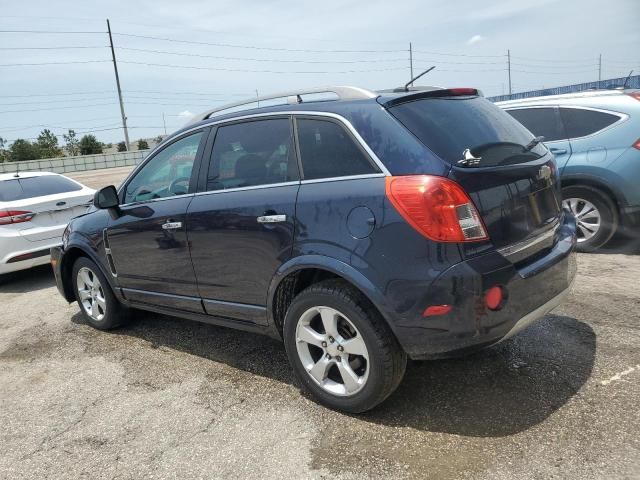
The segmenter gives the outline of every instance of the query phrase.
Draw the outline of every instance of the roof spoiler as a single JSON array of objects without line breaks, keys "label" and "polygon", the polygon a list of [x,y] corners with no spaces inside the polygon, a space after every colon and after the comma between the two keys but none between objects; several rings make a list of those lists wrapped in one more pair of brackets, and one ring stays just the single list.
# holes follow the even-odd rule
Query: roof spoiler
[{"label": "roof spoiler", "polygon": [[473,88],[461,87],[459,88],[438,89],[418,90],[412,93],[391,98],[389,100],[381,102],[385,106],[389,107],[403,103],[420,99],[435,98],[457,97],[460,96],[484,96],[480,90]]}]

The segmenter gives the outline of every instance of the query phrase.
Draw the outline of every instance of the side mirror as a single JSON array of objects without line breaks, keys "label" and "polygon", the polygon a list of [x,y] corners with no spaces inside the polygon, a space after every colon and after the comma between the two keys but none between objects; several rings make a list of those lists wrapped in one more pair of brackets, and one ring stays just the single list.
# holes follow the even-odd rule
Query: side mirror
[{"label": "side mirror", "polygon": [[119,204],[119,200],[116,188],[112,184],[99,190],[95,193],[93,205],[99,209],[105,209],[116,208]]}]

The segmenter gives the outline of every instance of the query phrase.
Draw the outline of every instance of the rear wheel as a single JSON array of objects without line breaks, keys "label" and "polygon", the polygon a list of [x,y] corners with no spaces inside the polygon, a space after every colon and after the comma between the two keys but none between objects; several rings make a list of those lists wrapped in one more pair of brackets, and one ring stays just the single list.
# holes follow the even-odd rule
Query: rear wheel
[{"label": "rear wheel", "polygon": [[605,194],[596,188],[585,186],[571,186],[563,188],[563,207],[569,210],[576,217],[578,241],[578,250],[582,252],[591,252],[601,247],[612,238],[618,227],[618,215],[614,202]]},{"label": "rear wheel", "polygon": [[332,408],[354,413],[359,413],[371,409],[387,398],[398,386],[405,372],[407,358],[390,330],[375,308],[355,289],[344,281],[328,280],[311,286],[298,295],[293,301],[286,315],[283,332],[287,354],[294,371],[304,389],[313,395],[319,402]]},{"label": "rear wheel", "polygon": [[75,295],[85,320],[93,327],[103,330],[110,330],[120,326],[128,319],[128,310],[120,304],[113,294],[107,280],[94,262],[85,257],[79,257],[73,267],[72,278]]}]

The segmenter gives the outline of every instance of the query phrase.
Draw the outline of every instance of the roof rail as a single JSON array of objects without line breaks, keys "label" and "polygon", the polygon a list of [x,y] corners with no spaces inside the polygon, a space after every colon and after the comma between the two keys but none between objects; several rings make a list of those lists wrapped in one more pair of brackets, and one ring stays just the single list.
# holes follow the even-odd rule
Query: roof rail
[{"label": "roof rail", "polygon": [[328,93],[333,93],[337,96],[339,100],[355,100],[376,98],[377,94],[368,90],[351,86],[329,86],[306,89],[296,90],[251,98],[225,105],[202,113],[194,116],[191,123],[195,123],[209,118],[221,112],[234,108],[261,102],[262,101],[272,100],[282,98],[286,98],[288,104],[298,104],[303,102],[301,96],[304,95]]}]

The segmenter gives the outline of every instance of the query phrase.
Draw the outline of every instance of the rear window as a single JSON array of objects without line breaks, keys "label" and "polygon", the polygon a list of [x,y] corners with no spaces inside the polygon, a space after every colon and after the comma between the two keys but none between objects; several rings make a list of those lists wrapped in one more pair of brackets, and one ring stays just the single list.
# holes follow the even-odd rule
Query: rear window
[{"label": "rear window", "polygon": [[574,108],[570,108],[560,107],[560,114],[569,138],[577,138],[587,136],[595,133],[609,126],[618,121],[620,117],[616,115],[598,111]]},{"label": "rear window", "polygon": [[42,176],[6,180],[0,182],[0,201],[6,202],[57,194],[81,190],[82,186],[64,177],[55,175],[46,175]]},{"label": "rear window", "polygon": [[465,157],[464,152],[468,149],[475,158],[481,158],[479,166],[492,166],[519,163],[535,160],[546,154],[547,150],[541,143],[529,150],[524,148],[533,138],[531,134],[508,114],[487,100],[481,97],[466,98],[434,98],[417,100],[401,104],[390,109],[391,113],[424,144],[444,160],[453,165]]}]

